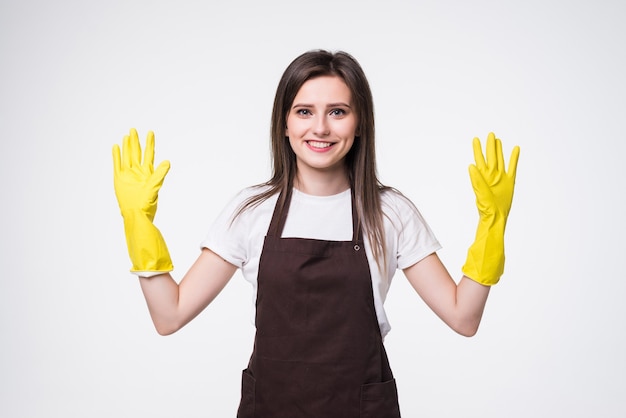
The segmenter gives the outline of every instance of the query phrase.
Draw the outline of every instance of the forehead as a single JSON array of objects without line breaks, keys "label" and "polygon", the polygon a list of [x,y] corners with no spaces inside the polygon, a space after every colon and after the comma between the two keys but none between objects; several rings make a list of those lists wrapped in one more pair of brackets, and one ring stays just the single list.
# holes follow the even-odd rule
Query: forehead
[{"label": "forehead", "polygon": [[349,88],[345,82],[341,77],[333,75],[326,75],[309,79],[301,86],[296,95],[293,102],[298,102],[304,100],[308,102],[323,102],[328,101],[332,102],[341,101],[348,103],[351,102],[351,93]]}]

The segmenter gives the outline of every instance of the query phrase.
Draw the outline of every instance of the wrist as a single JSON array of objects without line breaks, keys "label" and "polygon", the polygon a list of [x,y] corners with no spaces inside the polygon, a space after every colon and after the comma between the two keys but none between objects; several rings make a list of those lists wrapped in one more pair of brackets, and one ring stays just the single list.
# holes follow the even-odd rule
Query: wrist
[{"label": "wrist", "polygon": [[167,246],[159,229],[155,226],[147,213],[135,210],[136,211],[128,211],[123,214],[124,218],[124,228],[128,251],[132,264],[131,272],[166,272],[171,271],[173,267]]},{"label": "wrist", "polygon": [[154,215],[147,212],[145,210],[133,208],[134,209],[121,209],[121,214],[123,218],[124,224],[141,224],[145,222],[153,223]]}]

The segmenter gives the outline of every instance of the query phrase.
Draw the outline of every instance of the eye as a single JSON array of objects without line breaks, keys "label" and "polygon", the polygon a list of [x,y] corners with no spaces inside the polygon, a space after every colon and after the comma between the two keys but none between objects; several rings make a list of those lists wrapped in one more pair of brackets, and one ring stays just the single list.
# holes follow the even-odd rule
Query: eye
[{"label": "eye", "polygon": [[333,116],[340,117],[345,115],[346,113],[347,112],[343,109],[341,109],[337,108],[339,109],[334,109],[330,111],[330,115]]},{"label": "eye", "polygon": [[308,116],[312,114],[311,113],[308,109],[301,108],[296,110],[296,114],[304,116]]}]

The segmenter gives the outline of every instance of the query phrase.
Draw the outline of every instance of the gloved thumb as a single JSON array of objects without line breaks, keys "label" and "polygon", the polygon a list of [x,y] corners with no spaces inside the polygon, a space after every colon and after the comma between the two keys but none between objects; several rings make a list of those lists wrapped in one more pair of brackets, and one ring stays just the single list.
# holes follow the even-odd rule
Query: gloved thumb
[{"label": "gloved thumb", "polygon": [[164,180],[165,176],[166,176],[170,169],[170,163],[168,160],[164,160],[166,161],[161,162],[154,172],[153,176],[155,184],[159,187],[161,186]]},{"label": "gloved thumb", "polygon": [[482,194],[487,190],[489,190],[489,186],[487,182],[476,165],[470,163],[469,168],[469,174],[473,189],[477,195]]}]

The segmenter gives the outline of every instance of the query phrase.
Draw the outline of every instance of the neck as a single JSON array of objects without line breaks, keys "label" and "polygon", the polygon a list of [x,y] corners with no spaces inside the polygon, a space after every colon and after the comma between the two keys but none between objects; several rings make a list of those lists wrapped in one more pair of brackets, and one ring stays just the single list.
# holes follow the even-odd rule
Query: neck
[{"label": "neck", "polygon": [[294,187],[304,193],[317,196],[331,196],[342,192],[350,188],[348,177],[346,170],[342,167],[341,171],[325,172],[307,172],[307,170],[298,170],[294,182]]}]

